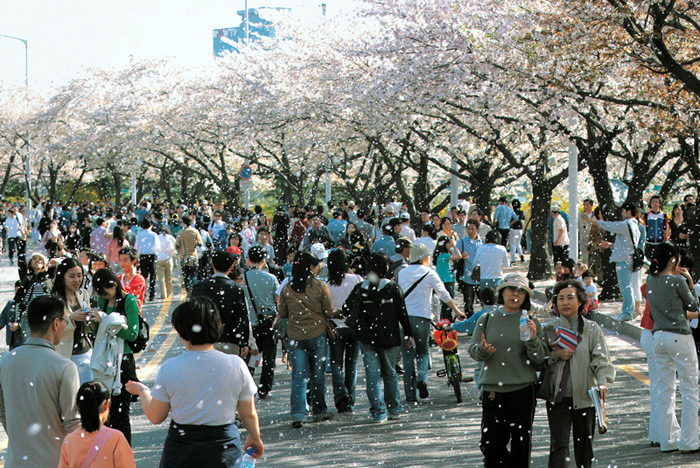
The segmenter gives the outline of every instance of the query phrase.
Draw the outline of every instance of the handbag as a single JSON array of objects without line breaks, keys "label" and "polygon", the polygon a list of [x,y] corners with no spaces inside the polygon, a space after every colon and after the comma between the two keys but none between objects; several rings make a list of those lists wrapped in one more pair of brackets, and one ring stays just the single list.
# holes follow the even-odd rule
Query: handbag
[{"label": "handbag", "polygon": [[549,366],[545,363],[544,367],[538,374],[537,380],[535,384],[535,395],[537,399],[548,400],[551,398],[551,394],[550,385],[552,374],[550,370],[549,371]]},{"label": "handbag", "polygon": [[476,266],[472,271],[471,275],[471,280],[476,283],[479,283],[481,279],[480,268],[480,266]]},{"label": "handbag", "polygon": [[640,270],[644,265],[644,261],[645,257],[643,251],[639,248],[636,245],[629,223],[627,223],[628,228],[633,247],[634,249],[632,255],[632,271],[635,272]]}]

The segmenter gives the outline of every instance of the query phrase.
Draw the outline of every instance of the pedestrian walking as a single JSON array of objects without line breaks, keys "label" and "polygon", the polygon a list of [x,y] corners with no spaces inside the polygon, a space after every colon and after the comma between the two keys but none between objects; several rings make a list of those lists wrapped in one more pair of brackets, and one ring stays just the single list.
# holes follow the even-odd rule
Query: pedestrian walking
[{"label": "pedestrian walking", "polygon": [[[336,326],[337,338],[329,343],[334,398],[334,402],[339,414],[353,411],[356,396],[357,368],[360,348],[355,330],[347,326],[343,318],[332,319]],[[328,275],[327,284],[329,289],[332,305],[335,311],[340,311],[354,287],[362,281],[362,277],[350,272],[347,256],[343,250],[335,249],[328,255]]]},{"label": "pedestrian walking", "polygon": [[95,273],[93,278],[95,290],[100,298],[97,303],[97,309],[92,309],[89,315],[93,329],[96,332],[104,317],[98,311],[103,311],[107,315],[115,313],[126,318],[126,326],[116,336],[124,341],[122,356],[117,356],[120,372],[119,381],[121,385],[118,391],[112,391],[112,395],[107,425],[122,432],[131,445],[130,403],[131,405],[131,398],[124,386],[128,382],[137,380],[135,361],[130,343],[135,341],[139,332],[139,306],[135,296],[126,292],[121,283],[114,272],[107,268],[103,268]]},{"label": "pedestrian walking", "polygon": [[366,379],[366,391],[370,404],[370,414],[374,423],[384,423],[387,419],[396,420],[400,418],[402,408],[398,378],[395,368],[396,359],[403,341],[409,347],[413,347],[412,329],[401,290],[397,283],[388,279],[389,269],[389,258],[378,251],[370,256],[367,265],[368,279],[356,284],[347,299],[344,306],[348,327],[355,330],[363,356]]},{"label": "pedestrian walking", "polygon": [[[138,395],[145,414],[153,424],[160,424],[171,414],[171,421],[161,457],[160,466],[170,468],[206,467],[211,468],[236,468],[240,466],[240,457],[250,448],[254,449],[254,459],[264,456],[264,445],[261,438],[258,418],[254,400],[256,388],[243,360],[236,355],[220,353],[213,346],[218,341],[222,325],[215,304],[205,297],[197,297],[178,306],[172,313],[172,323],[186,350],[184,354],[167,360],[161,367],[152,390],[142,383],[135,381],[127,382],[126,389],[133,395]],[[240,435],[236,422],[237,412],[248,434],[246,441],[241,447]]]},{"label": "pedestrian walking", "polygon": [[64,304],[60,298],[52,296],[43,296],[32,300],[28,307],[27,318],[31,334],[24,344],[0,358],[0,398],[4,403],[0,408],[0,420],[8,436],[8,446],[5,462],[6,466],[15,468],[58,467],[62,443],[67,434],[76,429],[80,424],[76,410],[75,396],[79,387],[78,371],[70,360],[58,354],[55,347],[60,341],[65,332]]},{"label": "pedestrian walking", "polygon": [[551,347],[558,337],[558,326],[576,335],[576,349],[566,347],[550,351],[547,363],[551,375],[548,391],[550,396],[546,404],[550,433],[550,445],[549,468],[565,468],[569,465],[570,455],[569,450],[572,428],[575,464],[577,468],[591,468],[594,459],[593,445],[596,423],[596,412],[588,390],[596,386],[599,390],[601,399],[605,401],[609,385],[614,382],[615,370],[612,364],[603,332],[598,324],[583,317],[583,311],[588,299],[579,280],[567,280],[557,284],[554,289],[554,301],[559,317],[545,326],[544,333]]},{"label": "pedestrian walking", "polygon": [[[658,416],[654,419],[659,422],[662,428],[660,446],[662,451],[680,450],[686,452],[696,452],[700,447],[700,432],[698,424],[698,361],[697,352],[685,311],[698,311],[698,299],[695,293],[692,277],[686,268],[680,266],[680,253],[677,246],[669,242],[662,242],[655,250],[647,280],[647,296],[650,306],[650,316],[654,320],[653,337],[655,361],[658,374],[658,402],[652,410]],[[682,404],[680,432],[672,431],[677,374],[679,379]]]},{"label": "pedestrian walking", "polygon": [[429,398],[428,381],[429,359],[429,343],[431,312],[431,298],[434,291],[442,302],[446,303],[456,316],[465,317],[457,307],[436,271],[431,268],[431,259],[429,251],[425,245],[416,243],[411,247],[410,264],[398,273],[398,283],[404,293],[404,299],[411,326],[411,334],[415,341],[415,346],[409,347],[407,343],[402,343],[402,349],[404,373],[403,377],[405,394],[407,401],[416,401],[419,394],[422,399]]},{"label": "pedestrian walking", "polygon": [[160,241],[158,235],[152,230],[153,224],[150,219],[146,218],[141,222],[142,231],[136,237],[136,243],[135,247],[139,255],[140,267],[140,273],[147,282],[147,293],[148,301],[152,302],[155,298],[156,280],[156,269],[157,255],[160,250]]},{"label": "pedestrian walking", "polygon": [[133,453],[124,435],[119,431],[109,428],[104,424],[108,416],[110,403],[110,393],[107,387],[99,382],[84,382],[77,393],[76,400],[80,415],[81,428],[77,429],[65,437],[62,447],[59,468],[82,468],[86,466],[93,468],[135,468],[136,466]]},{"label": "pedestrian walking", "polygon": [[524,342],[520,335],[520,321],[523,311],[530,311],[532,293],[527,278],[517,274],[509,274],[497,288],[499,306],[494,312],[484,313],[477,322],[469,348],[469,356],[483,364],[479,377],[482,403],[482,427],[480,448],[484,456],[485,468],[497,467],[528,468],[530,464],[532,427],[536,405],[535,393],[536,371],[543,363],[547,352],[541,327],[536,317],[530,317],[528,322],[529,338]]},{"label": "pedestrian walking", "polygon": [[325,377],[326,359],[328,352],[327,334],[330,328],[328,320],[334,312],[327,285],[315,278],[319,268],[320,260],[309,252],[299,251],[295,258],[291,281],[282,289],[279,299],[279,317],[288,319],[289,352],[292,364],[291,406],[292,426],[300,429],[307,417],[307,406],[306,401],[307,381],[310,385],[310,398],[314,423],[332,418],[332,413],[328,412],[325,397],[326,390]]}]

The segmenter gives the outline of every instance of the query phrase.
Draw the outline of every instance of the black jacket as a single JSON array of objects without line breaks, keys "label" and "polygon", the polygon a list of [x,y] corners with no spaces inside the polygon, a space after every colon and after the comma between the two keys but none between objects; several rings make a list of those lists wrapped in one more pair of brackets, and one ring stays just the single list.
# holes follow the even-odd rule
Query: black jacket
[{"label": "black jacket", "polygon": [[214,276],[194,285],[192,297],[203,296],[212,300],[217,305],[224,328],[218,342],[233,343],[242,346],[248,346],[249,338],[249,318],[243,288],[238,284],[228,278],[221,276]]},{"label": "black jacket", "polygon": [[355,286],[344,305],[344,311],[348,318],[345,323],[356,330],[358,340],[362,342],[382,349],[386,349],[401,345],[402,336],[399,327],[399,323],[403,329],[403,336],[407,337],[412,336],[411,326],[409,321],[402,290],[397,283],[387,280],[381,280],[378,287],[371,286],[369,281],[365,280]]}]

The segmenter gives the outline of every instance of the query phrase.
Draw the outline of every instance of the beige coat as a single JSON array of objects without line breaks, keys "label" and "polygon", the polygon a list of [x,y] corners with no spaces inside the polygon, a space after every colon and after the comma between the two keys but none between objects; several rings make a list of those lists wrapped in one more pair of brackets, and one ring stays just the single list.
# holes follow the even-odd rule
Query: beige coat
[{"label": "beige coat", "polygon": [[[571,373],[573,385],[573,397],[574,409],[580,409],[594,406],[588,393],[589,388],[602,384],[609,385],[613,383],[615,376],[615,370],[611,362],[604,335],[598,324],[592,321],[581,318],[584,324],[583,331],[576,349],[571,358]],[[561,382],[565,361],[556,358],[553,349],[548,356],[549,369],[552,373],[550,381],[550,401],[554,401]],[[568,320],[562,316],[546,325],[545,329],[552,325],[571,329]],[[545,331],[545,336],[549,335]]]}]

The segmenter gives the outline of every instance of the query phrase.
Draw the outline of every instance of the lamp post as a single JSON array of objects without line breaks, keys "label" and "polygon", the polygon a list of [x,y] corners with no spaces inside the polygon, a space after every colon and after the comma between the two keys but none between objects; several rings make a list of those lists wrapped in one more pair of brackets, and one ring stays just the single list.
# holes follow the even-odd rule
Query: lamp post
[{"label": "lamp post", "polygon": [[0,37],[2,37],[19,41],[23,43],[25,48],[25,86],[28,87],[28,43],[27,39],[25,39],[13,36],[2,34],[0,34]]},{"label": "lamp post", "polygon": [[[28,145],[25,153],[26,173],[26,197],[27,217],[31,216],[32,207],[30,195],[31,189],[31,159]],[[16,40],[22,42],[25,48],[25,87],[28,87],[28,43],[27,39],[17,37],[3,34],[0,34],[0,37]]]}]

